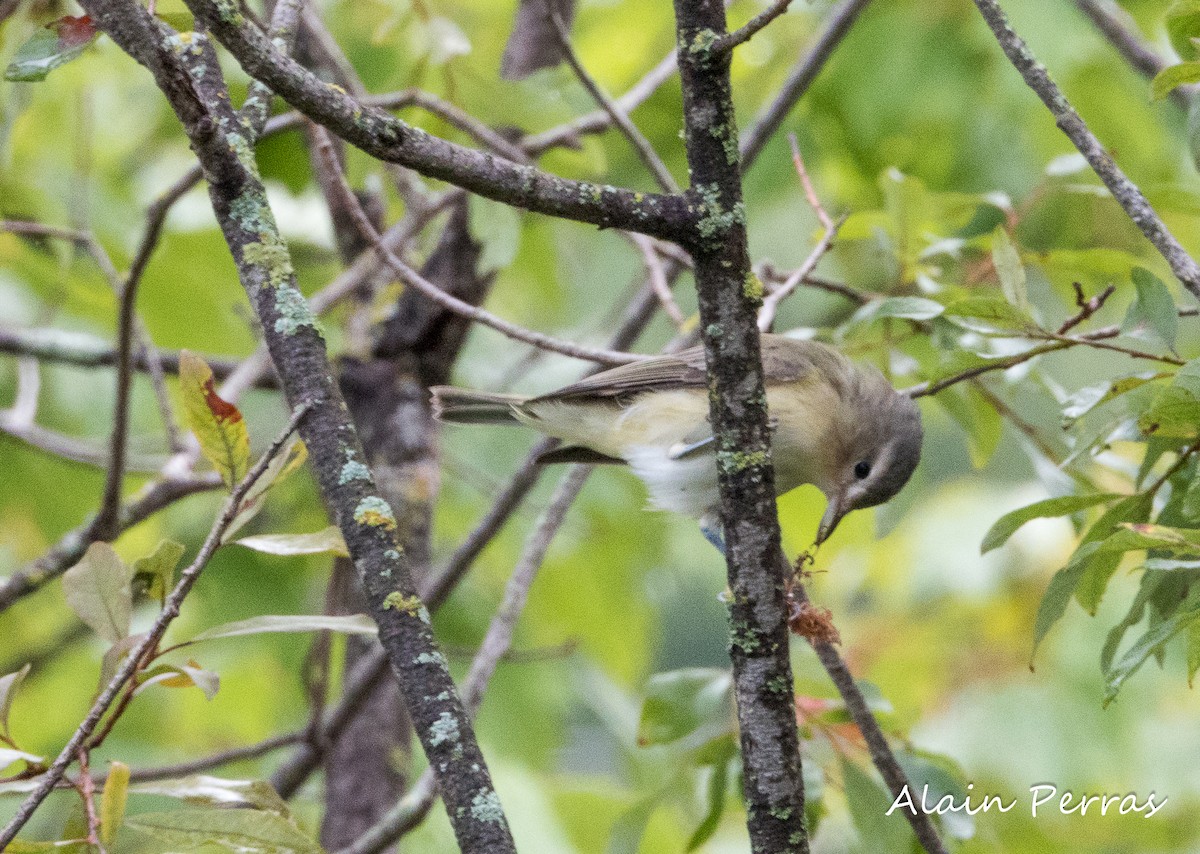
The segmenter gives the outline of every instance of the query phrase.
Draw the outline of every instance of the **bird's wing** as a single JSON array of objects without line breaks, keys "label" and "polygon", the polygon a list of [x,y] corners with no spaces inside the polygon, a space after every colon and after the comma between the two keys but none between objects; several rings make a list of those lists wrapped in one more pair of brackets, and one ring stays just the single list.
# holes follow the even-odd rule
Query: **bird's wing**
[{"label": "bird's wing", "polygon": [[610,369],[593,375],[558,390],[533,399],[528,403],[568,400],[612,398],[654,390],[664,390],[681,388],[704,387],[706,381],[702,348],[695,347],[670,356],[658,356]]},{"label": "bird's wing", "polygon": [[[703,347],[693,347],[672,355],[651,357],[644,360],[603,371],[548,394],[532,399],[529,403],[566,400],[614,398],[648,391],[707,387]],[[808,374],[818,365],[843,359],[833,348],[815,342],[795,340],[765,333],[762,337],[762,353],[765,376],[768,384],[796,381]]]}]

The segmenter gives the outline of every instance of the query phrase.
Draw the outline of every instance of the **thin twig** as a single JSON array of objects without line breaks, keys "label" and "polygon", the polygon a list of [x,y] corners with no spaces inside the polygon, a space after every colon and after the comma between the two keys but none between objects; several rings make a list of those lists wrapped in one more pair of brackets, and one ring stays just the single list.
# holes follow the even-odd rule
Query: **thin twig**
[{"label": "thin twig", "polygon": [[98,854],[107,854],[100,840],[100,819],[96,811],[95,798],[95,784],[90,774],[87,749],[80,748],[78,755],[80,773],[77,784],[83,805],[87,827],[87,843]]},{"label": "thin twig", "polygon": [[629,233],[630,237],[642,254],[646,270],[647,280],[667,315],[677,327],[683,328],[687,319],[673,296],[662,261],[653,240],[642,235]]},{"label": "thin twig", "polygon": [[[810,639],[810,643],[844,701],[847,710],[863,736],[873,764],[879,771],[893,796],[899,798],[903,790],[912,785],[895,757],[888,742],[848,667],[834,645],[826,640]],[[927,854],[946,854],[946,849],[928,814],[921,809],[901,810]],[[802,583],[797,579],[792,586],[792,596],[802,604],[811,603]],[[780,558],[786,565],[787,559],[781,554]]]},{"label": "thin twig", "polygon": [[224,765],[256,758],[285,747],[301,742],[305,736],[303,730],[271,737],[255,744],[228,750],[190,761],[171,765],[131,770],[130,782],[150,782],[184,777]]},{"label": "thin twig", "polygon": [[[1077,6],[1089,19],[1132,68],[1147,78],[1153,78],[1169,64],[1142,40],[1136,31],[1136,23],[1120,6],[1108,0],[1075,0]],[[1175,88],[1171,94],[1173,100],[1184,109],[1188,107],[1196,90],[1194,85],[1187,84]]]},{"label": "thin twig", "polygon": [[[379,233],[364,212],[361,205],[338,170],[336,176],[346,205],[363,237],[403,282],[453,313],[491,328],[510,338],[574,358],[609,365],[626,364],[642,360],[644,356],[582,346],[519,326],[503,319],[483,309],[459,299],[434,285],[405,263],[382,241]],[[324,144],[318,147],[332,157],[332,148],[326,135]],[[322,129],[318,124],[313,128]]]},{"label": "thin twig", "polygon": [[831,247],[844,220],[843,218],[831,223],[805,261],[779,286],[765,295],[758,315],[758,323],[760,331],[769,331],[773,325],[779,304],[793,293],[815,268]]},{"label": "thin twig", "polygon": [[[603,132],[612,126],[612,115],[603,109],[600,109],[567,123],[537,134],[527,136],[521,143],[522,148],[532,155],[537,156],[554,147],[563,146],[577,147],[581,136]],[[671,51],[624,94],[615,99],[614,103],[621,114],[628,115],[644,102],[678,71],[675,52]]]},{"label": "thin twig", "polygon": [[1005,54],[1029,86],[1043,102],[1054,117],[1058,125],[1085,158],[1130,218],[1165,259],[1180,282],[1200,300],[1200,268],[1162,221],[1138,187],[1125,175],[1050,77],[1045,67],[1032,54],[1025,43],[1010,26],[1004,12],[995,0],[974,0]]},{"label": "thin twig", "polygon": [[1116,290],[1115,285],[1109,285],[1094,297],[1087,298],[1080,282],[1076,281],[1073,285],[1077,306],[1079,310],[1076,314],[1066,319],[1057,330],[1057,334],[1063,335],[1075,326],[1088,319],[1100,310],[1108,299]]},{"label": "thin twig", "polygon": [[824,28],[808,51],[794,67],[770,104],[759,112],[749,129],[743,134],[740,148],[743,172],[747,171],[756,160],[766,143],[778,129],[787,115],[819,74],[870,0],[845,0],[830,12]]},{"label": "thin twig", "polygon": [[757,33],[786,12],[792,0],[775,0],[770,6],[752,18],[744,25],[737,30],[721,37],[714,42],[711,49],[714,54],[727,52],[751,39]]},{"label": "thin twig", "polygon": [[679,186],[649,141],[631,120],[589,74],[574,49],[568,29],[557,11],[554,3],[546,3],[546,12],[561,47],[563,57],[579,81],[632,145],[645,166],[649,169],[662,189],[669,193],[679,193]]},{"label": "thin twig", "polygon": [[0,833],[0,851],[9,844],[60,780],[80,749],[89,738],[116,697],[123,689],[145,657],[158,645],[170,624],[179,614],[181,605],[210,559],[220,546],[222,535],[237,514],[245,495],[262,474],[310,409],[312,404],[305,403],[294,410],[285,429],[231,493],[194,560],[182,573],[160,613],[142,640],[132,649],[59,755],[41,779],[38,788],[27,797],[11,820]]},{"label": "thin twig", "polygon": [[805,193],[807,201],[817,216],[822,225],[827,231],[834,228],[834,222],[823,206],[816,192],[804,162],[795,133],[789,133],[787,137],[792,155],[793,165]]}]

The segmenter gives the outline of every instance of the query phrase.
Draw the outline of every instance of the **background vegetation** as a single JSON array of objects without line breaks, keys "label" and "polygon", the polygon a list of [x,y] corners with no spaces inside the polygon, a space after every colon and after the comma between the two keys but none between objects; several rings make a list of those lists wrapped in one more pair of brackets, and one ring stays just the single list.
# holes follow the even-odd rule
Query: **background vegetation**
[{"label": "background vegetation", "polygon": [[[1194,391],[1176,367],[1200,353],[1200,320],[1162,310],[1162,288],[1182,307],[1195,302],[1099,183],[1001,53],[974,6],[961,0],[894,0],[869,5],[789,120],[825,209],[848,218],[817,273],[867,294],[866,307],[824,289],[804,288],[782,308],[777,328],[828,339],[888,371],[899,388],[956,374],[980,357],[1029,351],[1028,320],[1052,331],[1077,312],[1074,282],[1091,298],[1113,284],[1116,291],[1076,331],[1122,325],[1116,345],[1167,357],[1158,361],[1076,344],[922,399],[926,452],[912,484],[884,509],[854,513],[818,555],[808,592],[833,613],[845,654],[910,765],[948,791],[1001,794],[1018,808],[942,822],[954,851],[1195,851],[1199,849],[1194,641],[1186,619],[1145,649],[1153,656],[1106,706],[1129,643],[1177,614],[1197,567],[1194,544],[1149,538],[1108,544],[1112,567],[1084,567],[1090,586],[1070,605],[1033,656],[1039,602],[1103,507],[1029,523],[1001,548],[980,555],[984,535],[1002,514],[1050,496],[1136,492],[1183,460],[1153,506],[1160,523],[1189,531],[1200,523],[1187,497],[1195,463],[1175,453],[1195,438],[1195,409],[1171,408],[1166,440],[1139,417]],[[479,713],[479,736],[522,851],[681,851],[718,804],[724,811],[703,851],[747,850],[726,709],[699,702],[694,732],[672,671],[718,686],[728,662],[722,562],[687,520],[643,511],[644,490],[626,471],[596,471],[554,541],[517,629],[516,656],[501,665]],[[123,270],[134,253],[147,205],[193,163],[176,121],[146,73],[105,38],[43,83],[0,83],[0,216],[89,230]],[[372,93],[421,86],[494,126],[541,131],[595,108],[567,67],[508,82],[496,74],[515,5],[467,0],[321,3],[325,20]],[[1070,1],[1010,0],[1006,11],[1083,116],[1187,247],[1199,250],[1200,185],[1190,156],[1186,112],[1176,100],[1160,100]],[[116,759],[138,768],[182,761],[303,728],[310,713],[302,677],[311,637],[287,634],[213,640],[193,653],[221,681],[217,695],[159,686],[138,697],[93,762]],[[471,199],[470,227],[496,280],[486,306],[521,325],[601,347],[642,279],[642,255],[617,235]],[[202,188],[176,205],[143,282],[137,309],[157,346],[237,360],[256,346],[253,318]],[[793,644],[815,851],[900,851],[910,844],[905,822],[882,815],[889,799],[807,643]],[[54,756],[86,712],[106,644],[78,626],[56,583],[0,613],[0,674],[35,663],[12,706],[8,730],[26,752]],[[0,233],[0,320],[4,329],[53,327],[112,342],[117,301],[92,259],[67,242]],[[103,469],[62,459],[12,436],[0,436],[0,577],[39,557],[98,506]],[[233,547],[218,552],[173,630],[180,637],[254,615],[321,612],[330,556],[279,557]],[[446,428],[433,540],[435,566],[463,540],[532,443],[518,431]],[[257,157],[305,293],[321,288],[342,268],[301,135],[285,132],[260,143]],[[609,92],[622,93],[673,48],[673,20],[662,2],[594,0],[580,6],[572,34],[584,64]],[[821,232],[779,133],[746,178],[751,255],[786,272],[803,262]],[[435,631],[457,673],[466,667],[555,476],[551,471],[436,616]],[[830,9],[802,1],[737,52],[732,71],[739,116],[748,121],[772,94]],[[111,371],[41,363],[37,424],[104,449],[112,406]],[[546,391],[576,376],[580,365],[474,327],[453,376],[457,385]],[[614,131],[547,154],[541,165],[558,174],[650,190],[654,185],[626,140]],[[1029,786],[1049,782],[1077,793],[1159,793],[1170,804],[1155,817],[1029,815]],[[131,562],[169,536],[193,549],[205,535],[221,498],[209,493],[188,498],[122,535],[115,549]],[[678,180],[686,178],[677,77],[632,114]],[[275,489],[252,532],[308,532],[329,524],[305,473]],[[793,555],[810,543],[824,500],[806,487],[779,501],[786,548]],[[132,454],[160,459],[165,451],[155,399],[143,375],[135,384]],[[1105,669],[1100,649],[1154,572],[1172,580]],[[361,352],[353,320],[386,312],[394,287],[365,308],[337,310],[323,322],[334,352]],[[78,10],[39,2],[3,22],[3,62],[46,21]],[[256,389],[240,400],[257,451],[284,422],[276,394]],[[349,151],[351,185],[383,188],[389,224],[404,210],[376,162]],[[1124,2],[1152,48],[1171,57],[1162,2]],[[30,827],[33,836],[54,837],[78,817],[78,797],[57,794]],[[454,841],[440,808],[405,839],[406,851],[451,851]],[[290,803],[302,827],[319,824],[322,792],[315,778]],[[1139,372],[1154,380],[1092,408],[1087,390]],[[280,752],[213,772],[243,780],[269,777]],[[1021,256],[1029,309],[1014,288],[998,226]],[[660,316],[635,349],[655,352],[677,331]],[[0,402],[15,400],[21,366],[0,358]],[[405,118],[454,139],[458,130],[410,107]],[[124,830],[118,850],[156,850],[152,839]],[[168,801],[141,794],[129,812],[169,809]],[[685,316],[695,311],[687,276],[674,290]],[[1126,506],[1098,527],[1147,520]],[[739,23],[762,7],[736,0],[729,13]],[[412,252],[417,261],[432,250],[436,228]],[[246,76],[230,61],[224,71],[244,92]]]}]

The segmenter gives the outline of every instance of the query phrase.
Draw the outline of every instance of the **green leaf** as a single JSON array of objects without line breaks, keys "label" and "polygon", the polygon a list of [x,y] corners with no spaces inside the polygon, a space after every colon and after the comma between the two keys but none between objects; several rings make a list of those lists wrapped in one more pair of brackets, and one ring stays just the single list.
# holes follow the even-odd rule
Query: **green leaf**
[{"label": "green leaf", "polygon": [[1115,380],[1081,388],[1067,399],[1062,410],[1064,427],[1069,427],[1093,410],[1125,394],[1152,382],[1171,377],[1171,373],[1160,372],[1151,374],[1143,374],[1120,378]]},{"label": "green leaf", "polygon": [[1008,302],[1021,312],[1027,314],[1029,309],[1026,281],[1026,273],[1017,249],[1008,233],[1003,226],[998,226],[993,232],[992,258],[1003,293]]},{"label": "green leaf", "polygon": [[295,633],[315,631],[333,631],[347,634],[372,635],[377,634],[377,626],[367,614],[351,615],[265,615],[220,625],[205,631],[190,640],[188,644],[215,639],[267,633]]},{"label": "green leaf", "polygon": [[1040,644],[1054,624],[1062,617],[1091,558],[1099,547],[1099,543],[1085,543],[1076,551],[1066,566],[1055,573],[1043,595],[1035,621],[1033,648],[1031,652],[1031,663]]},{"label": "green leaf", "polygon": [[1139,417],[1137,423],[1139,428],[1145,435],[1166,438],[1188,439],[1194,437],[1200,429],[1200,400],[1192,391],[1177,385],[1166,387],[1157,395],[1149,409]]},{"label": "green leaf", "polygon": [[283,556],[303,555],[329,553],[342,557],[349,557],[349,553],[339,527],[329,526],[319,531],[311,533],[291,534],[270,534],[247,537],[237,540],[237,544],[264,553]]},{"label": "green leaf", "polygon": [[1169,348],[1174,349],[1178,330],[1178,310],[1170,291],[1164,282],[1143,267],[1135,267],[1132,272],[1132,277],[1137,293],[1136,299],[1131,305],[1123,325],[1123,329],[1131,329],[1143,324],[1148,325]]},{"label": "green leaf", "polygon": [[33,82],[44,80],[50,72],[80,56],[87,47],[93,43],[100,33],[87,15],[79,17],[65,16],[41,29],[19,48],[5,72],[5,79],[10,81]]},{"label": "green leaf", "polygon": [[1121,563],[1125,550],[1112,542],[1113,535],[1121,533],[1116,529],[1127,522],[1143,523],[1148,519],[1152,507],[1153,495],[1140,493],[1116,504],[1106,512],[1086,534],[1083,541],[1087,543],[1099,541],[1101,545],[1087,565],[1075,591],[1075,598],[1087,612],[1094,616],[1109,582]]},{"label": "green leaf", "polygon": [[1187,627],[1187,645],[1186,649],[1187,669],[1187,677],[1189,688],[1193,687],[1195,673],[1200,669],[1200,621],[1190,623]]},{"label": "green leaf", "polygon": [[287,819],[271,812],[248,809],[205,808],[156,813],[143,813],[127,818],[126,826],[154,837],[174,849],[191,850],[213,843],[234,851],[249,851],[267,854],[321,854],[321,847]]},{"label": "green leaf", "polygon": [[709,668],[690,668],[653,675],[649,681],[639,723],[638,742],[641,746],[671,743],[695,734],[706,741],[717,735],[730,731],[732,727],[732,682],[728,671]]},{"label": "green leaf", "polygon": [[128,636],[132,613],[131,570],[119,557],[109,543],[93,542],[80,561],[64,573],[62,583],[67,602],[80,618],[100,637],[113,645]]},{"label": "green leaf", "polygon": [[0,733],[11,741],[11,734],[9,728],[9,716],[15,696],[21,685],[30,672],[32,665],[27,664],[18,671],[0,677]]},{"label": "green leaf", "polygon": [[249,435],[243,416],[238,408],[217,395],[212,371],[202,358],[184,349],[180,354],[179,379],[187,424],[199,441],[202,453],[215,467],[228,487],[232,488],[243,479],[249,468]]},{"label": "green leaf", "polygon": [[[844,757],[840,761],[846,799],[853,825],[866,850],[884,852],[902,852],[911,850],[911,831],[902,813],[907,807],[901,806],[888,817],[887,813],[895,799],[875,779],[857,765]],[[919,789],[914,798],[919,798],[921,793]]]},{"label": "green leaf", "polygon": [[864,322],[882,318],[896,318],[925,320],[940,316],[945,309],[941,303],[920,297],[891,297],[867,303],[855,313],[855,321]]},{"label": "green leaf", "polygon": [[133,567],[133,582],[142,586],[148,596],[163,602],[174,583],[174,572],[184,552],[184,546],[172,540],[162,540],[151,554],[135,561]]},{"label": "green leaf", "polygon": [[[945,317],[954,317],[983,322],[982,326],[986,329],[1021,330],[1036,328],[1037,324],[1029,314],[1006,301],[992,297],[970,297],[954,301],[945,307]],[[967,324],[971,329],[978,328],[981,324]]]},{"label": "green leaf", "polygon": [[219,691],[220,685],[219,675],[203,668],[194,660],[185,665],[161,664],[144,671],[139,678],[139,684],[135,693],[139,694],[152,686],[157,685],[170,688],[186,688],[195,687],[200,689],[207,699],[211,701]]},{"label": "green leaf", "polygon": [[1111,493],[1099,493],[1090,495],[1068,496],[1048,499],[1031,504],[1008,513],[998,519],[984,537],[981,546],[982,555],[1002,545],[1022,526],[1033,519],[1058,517],[1071,514],[1098,505],[1122,498],[1123,496]]},{"label": "green leaf", "polygon": [[1147,607],[1159,586],[1166,577],[1166,573],[1151,571],[1146,571],[1143,576],[1138,592],[1125,617],[1109,631],[1101,651],[1100,660],[1101,672],[1107,672],[1110,667],[1125,633],[1142,620]]},{"label": "green leaf", "polygon": [[110,848],[124,819],[129,788],[130,772],[129,766],[121,762],[113,761],[104,785],[99,812],[101,841]]},{"label": "green leaf", "polygon": [[1119,529],[1103,541],[1100,552],[1122,552],[1151,549],[1165,551],[1177,556],[1200,555],[1200,529],[1187,529],[1153,524],[1125,522],[1120,524]]},{"label": "green leaf", "polygon": [[1111,703],[1117,696],[1122,686],[1145,662],[1151,655],[1162,650],[1163,646],[1177,634],[1186,629],[1190,629],[1200,618],[1200,604],[1196,596],[1192,596],[1187,604],[1169,618],[1152,627],[1135,642],[1121,659],[1119,663],[1105,674],[1106,686],[1104,700],[1104,705]]},{"label": "green leaf", "polygon": [[175,779],[140,783],[131,787],[130,791],[139,794],[159,795],[178,799],[197,806],[226,806],[249,805],[258,810],[264,810],[286,818],[290,815],[288,805],[268,782],[260,780],[245,780],[227,779],[206,775],[194,775]]},{"label": "green leaf", "polygon": [[706,789],[707,811],[702,821],[688,840],[685,850],[689,852],[697,850],[711,838],[718,828],[725,809],[730,779],[729,769],[730,761],[736,749],[730,739],[728,752],[724,753],[720,759],[712,764],[712,770],[708,780]]},{"label": "green leaf", "polygon": [[1200,62],[1190,61],[1169,66],[1158,72],[1152,80],[1150,85],[1151,99],[1157,101],[1166,97],[1179,86],[1200,82]]},{"label": "green leaf", "polygon": [[1182,59],[1189,59],[1198,56],[1192,39],[1200,36],[1200,0],[1178,0],[1168,10],[1165,17],[1165,25],[1173,48]]}]

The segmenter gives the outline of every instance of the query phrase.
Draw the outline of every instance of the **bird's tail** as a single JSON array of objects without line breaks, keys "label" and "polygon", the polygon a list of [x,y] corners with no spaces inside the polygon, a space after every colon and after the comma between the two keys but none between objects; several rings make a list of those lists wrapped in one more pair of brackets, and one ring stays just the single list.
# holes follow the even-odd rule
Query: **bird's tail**
[{"label": "bird's tail", "polygon": [[434,417],[445,422],[468,424],[506,424],[515,425],[520,423],[514,413],[514,407],[523,403],[526,399],[520,396],[484,392],[447,386],[432,387],[432,409]]}]

